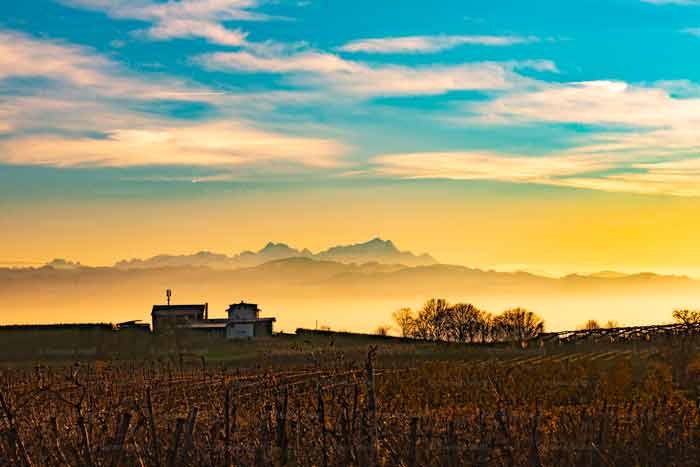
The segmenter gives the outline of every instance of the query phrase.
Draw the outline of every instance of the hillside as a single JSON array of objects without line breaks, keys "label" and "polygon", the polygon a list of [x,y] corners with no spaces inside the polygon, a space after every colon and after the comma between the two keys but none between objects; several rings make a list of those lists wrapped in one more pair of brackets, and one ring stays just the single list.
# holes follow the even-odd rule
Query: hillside
[{"label": "hillside", "polygon": [[625,324],[655,323],[668,321],[672,310],[677,307],[693,307],[700,304],[700,282],[678,276],[664,276],[646,273],[611,278],[574,275],[556,279],[520,272],[512,273],[496,272],[451,265],[410,266],[378,263],[350,264],[327,260],[298,257],[272,261],[251,267],[227,270],[198,266],[123,269],[119,268],[53,268],[0,269],[0,320],[3,324],[45,322],[46,310],[51,310],[53,321],[116,321],[134,319],[149,320],[151,305],[163,302],[165,288],[174,289],[174,302],[209,302],[212,318],[221,315],[228,304],[240,300],[258,302],[267,313],[278,317],[278,329],[291,330],[300,327],[314,327],[317,323],[354,331],[372,331],[378,324],[390,322],[390,315],[395,309],[405,306],[418,307],[426,299],[436,296],[453,301],[466,301],[495,312],[514,306],[526,306],[542,315],[552,330],[572,328],[591,318],[603,321],[613,319]]},{"label": "hillside", "polygon": [[[204,266],[216,269],[228,270],[256,266],[275,260],[295,258],[306,258],[358,264],[374,262],[388,264],[401,264],[409,266],[436,264],[436,260],[428,254],[416,255],[411,252],[399,250],[392,241],[375,238],[367,242],[355,244],[335,246],[315,254],[308,249],[296,249],[284,243],[269,242],[261,249],[255,252],[251,251],[246,251],[230,256],[223,254],[203,251],[190,255],[160,255],[145,259],[134,259],[118,261],[114,266],[119,269],[148,269],[168,267]],[[55,264],[60,267],[66,264],[65,260],[54,260],[50,265]],[[80,263],[67,263],[74,265],[80,266]]]}]

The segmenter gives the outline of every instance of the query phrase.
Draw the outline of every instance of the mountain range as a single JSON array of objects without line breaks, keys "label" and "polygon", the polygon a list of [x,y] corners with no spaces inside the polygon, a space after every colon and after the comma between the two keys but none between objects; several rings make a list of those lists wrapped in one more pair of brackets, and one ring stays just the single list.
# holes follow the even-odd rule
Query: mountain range
[{"label": "mountain range", "polygon": [[439,263],[432,257],[399,250],[393,242],[377,238],[364,243],[333,247],[317,253],[305,249],[299,250],[282,243],[269,243],[258,252],[247,251],[230,256],[208,252],[180,256],[166,255],[121,261],[110,267],[91,267],[59,258],[40,268],[0,268],[0,324],[50,322],[116,322],[137,319],[150,320],[151,305],[165,301],[164,290],[173,289],[175,303],[209,303],[211,316],[223,315],[228,304],[242,300],[259,303],[266,313],[277,317],[277,329],[290,330],[324,324],[340,329],[370,332],[378,325],[391,322],[391,312],[404,306],[417,307],[430,297],[441,297],[453,302],[468,302],[493,312],[519,306],[533,310],[545,318],[549,329],[571,329],[591,318],[603,322],[615,320],[623,324],[648,324],[669,321],[674,308],[700,308],[700,282],[686,277],[648,273],[630,274],[608,271],[585,275],[575,274],[558,278],[523,272],[500,272]]},{"label": "mountain range", "polygon": [[[407,266],[416,266],[436,264],[436,260],[428,254],[416,255],[411,252],[399,250],[391,240],[383,240],[379,237],[366,242],[357,244],[335,246],[315,254],[308,249],[296,249],[284,243],[276,243],[270,242],[264,247],[256,252],[246,251],[230,256],[213,252],[203,251],[190,255],[160,255],[145,259],[122,260],[116,263],[115,267],[119,269],[145,269],[188,266],[197,267],[208,267],[214,269],[237,269],[243,267],[252,267],[276,260],[294,258],[306,258],[358,264],[375,262],[385,264],[401,264]],[[54,260],[59,266],[64,267],[68,263],[63,260]]]}]

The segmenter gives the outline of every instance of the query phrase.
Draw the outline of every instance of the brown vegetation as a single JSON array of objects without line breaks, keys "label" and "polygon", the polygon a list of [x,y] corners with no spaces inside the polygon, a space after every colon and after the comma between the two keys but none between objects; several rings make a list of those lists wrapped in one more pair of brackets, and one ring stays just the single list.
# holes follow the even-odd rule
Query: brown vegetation
[{"label": "brown vegetation", "polygon": [[534,313],[521,308],[509,309],[498,315],[493,315],[470,304],[459,303],[451,306],[445,299],[430,299],[415,314],[410,308],[403,308],[393,313],[393,317],[403,337],[409,337],[423,340],[468,343],[482,343],[504,341],[524,341],[532,338],[543,332],[545,328],[544,321]]},{"label": "brown vegetation", "polygon": [[523,350],[512,347],[466,347],[454,344],[387,344],[362,356],[339,339],[309,337],[307,341],[284,340],[250,345],[269,355],[234,364],[216,364],[184,356],[143,361],[99,361],[63,366],[3,367],[1,376],[0,457],[6,465],[95,466],[365,465],[493,465],[498,466],[691,465],[699,455],[700,415],[696,402],[700,380],[698,342],[692,338],[630,344],[586,345]]}]

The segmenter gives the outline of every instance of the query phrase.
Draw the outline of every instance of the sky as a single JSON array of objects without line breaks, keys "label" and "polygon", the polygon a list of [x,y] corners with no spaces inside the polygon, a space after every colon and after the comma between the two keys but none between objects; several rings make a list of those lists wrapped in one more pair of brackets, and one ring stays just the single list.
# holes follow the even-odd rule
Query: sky
[{"label": "sky", "polygon": [[431,253],[443,262],[508,270],[522,269],[557,274],[603,270],[674,272],[700,276],[700,253],[696,240],[700,219],[700,66],[700,0],[544,0],[404,1],[236,0],[34,0],[0,4],[0,266],[38,265],[58,256],[93,265],[109,265],[120,259],[211,250],[229,254],[277,240],[314,250],[381,236],[408,250]]}]

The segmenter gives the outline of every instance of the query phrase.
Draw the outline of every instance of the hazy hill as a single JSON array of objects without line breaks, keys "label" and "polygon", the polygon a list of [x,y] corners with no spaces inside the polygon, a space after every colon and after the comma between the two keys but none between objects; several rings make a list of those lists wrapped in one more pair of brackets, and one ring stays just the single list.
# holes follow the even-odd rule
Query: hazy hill
[{"label": "hazy hill", "polygon": [[309,258],[335,261],[343,263],[367,263],[402,264],[408,266],[435,264],[436,260],[426,253],[419,256],[407,251],[400,251],[392,241],[376,238],[367,242],[350,245],[335,246],[315,254],[307,249],[298,250],[284,243],[276,243],[270,242],[257,252],[246,251],[230,256],[204,251],[189,255],[160,255],[145,259],[122,260],[116,263],[115,267],[121,269],[137,269],[192,266],[204,266],[216,269],[234,269],[255,266],[276,260],[292,258]]},{"label": "hazy hill", "polygon": [[371,331],[380,323],[389,323],[392,311],[403,306],[418,307],[431,296],[443,297],[453,302],[466,301],[496,313],[513,306],[524,306],[542,314],[551,329],[574,328],[589,319],[604,321],[613,319],[625,324],[668,322],[675,307],[700,307],[700,282],[679,276],[664,276],[646,273],[609,278],[573,275],[558,279],[539,276],[523,272],[510,273],[487,271],[460,266],[438,264],[421,266],[378,263],[345,263],[308,257],[294,257],[236,269],[219,269],[206,266],[174,266],[139,268],[53,268],[0,269],[0,323],[14,323],[149,320],[151,305],[165,302],[164,289],[174,289],[174,303],[209,302],[211,317],[223,317],[227,304],[242,300],[259,303],[265,312],[278,318],[277,329],[291,330],[297,327],[314,327],[316,323],[329,325],[336,329]]}]

